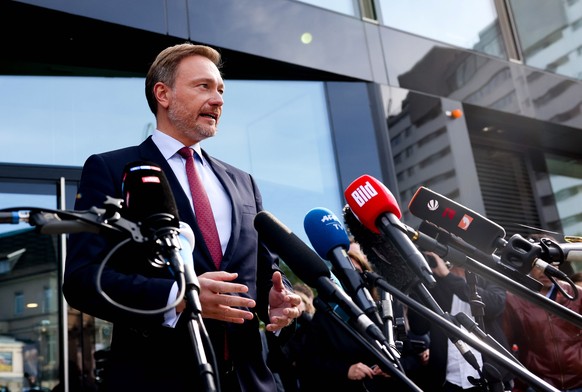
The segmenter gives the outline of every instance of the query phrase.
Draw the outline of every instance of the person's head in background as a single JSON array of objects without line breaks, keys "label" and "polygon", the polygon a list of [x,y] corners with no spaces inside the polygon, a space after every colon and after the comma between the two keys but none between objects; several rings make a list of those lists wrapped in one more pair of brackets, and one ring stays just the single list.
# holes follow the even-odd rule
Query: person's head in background
[{"label": "person's head in background", "polygon": [[373,271],[372,267],[365,254],[362,250],[359,244],[352,238],[350,238],[350,246],[347,253],[355,269],[361,272]]},{"label": "person's head in background", "polygon": [[313,290],[306,283],[298,282],[293,285],[294,292],[302,298],[302,302],[299,306],[301,311],[309,314],[313,314],[315,312],[315,308],[313,304],[314,294]]},{"label": "person's head in background", "polygon": [[[353,237],[350,237],[350,246],[347,253],[350,260],[355,269],[360,273],[365,272],[373,272],[374,270],[371,264],[368,260],[365,254],[362,250],[359,244],[355,241]],[[379,295],[375,287],[369,289],[375,301],[379,299]]]}]

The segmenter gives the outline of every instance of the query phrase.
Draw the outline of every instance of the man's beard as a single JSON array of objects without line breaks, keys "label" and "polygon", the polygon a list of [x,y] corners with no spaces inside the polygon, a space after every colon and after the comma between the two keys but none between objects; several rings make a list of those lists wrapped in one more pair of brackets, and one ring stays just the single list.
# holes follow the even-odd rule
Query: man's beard
[{"label": "man's beard", "polygon": [[196,123],[196,118],[191,115],[188,111],[180,107],[173,106],[168,109],[168,118],[176,128],[182,133],[196,140],[200,141],[213,136],[216,134],[217,130],[209,125],[203,125]]}]

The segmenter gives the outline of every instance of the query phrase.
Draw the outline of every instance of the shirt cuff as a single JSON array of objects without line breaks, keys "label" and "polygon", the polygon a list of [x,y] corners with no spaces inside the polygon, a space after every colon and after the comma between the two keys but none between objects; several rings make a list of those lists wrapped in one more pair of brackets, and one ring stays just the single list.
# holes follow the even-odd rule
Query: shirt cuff
[{"label": "shirt cuff", "polygon": [[[163,326],[173,328],[175,327],[179,319],[180,315],[176,311],[175,307],[164,313],[164,319]],[[171,289],[167,302],[167,306],[176,301],[178,291],[178,287],[177,282],[174,282]]]}]

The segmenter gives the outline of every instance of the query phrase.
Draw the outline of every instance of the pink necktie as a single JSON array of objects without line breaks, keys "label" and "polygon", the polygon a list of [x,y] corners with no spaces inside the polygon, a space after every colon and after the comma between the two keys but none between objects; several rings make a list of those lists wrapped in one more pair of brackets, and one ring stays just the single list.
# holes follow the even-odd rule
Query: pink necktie
[{"label": "pink necktie", "polygon": [[190,187],[197,221],[205,242],[209,250],[215,265],[218,270],[222,257],[222,251],[219,237],[211,206],[209,200],[195,166],[193,155],[194,151],[187,147],[183,147],[178,152],[182,157],[186,159],[186,171]]}]

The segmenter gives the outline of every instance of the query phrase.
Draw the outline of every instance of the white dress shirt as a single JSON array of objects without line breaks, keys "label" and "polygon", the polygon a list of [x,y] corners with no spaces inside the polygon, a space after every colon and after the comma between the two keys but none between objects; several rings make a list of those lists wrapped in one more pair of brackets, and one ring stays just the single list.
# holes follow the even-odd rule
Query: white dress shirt
[{"label": "white dress shirt", "polygon": [[[472,376],[477,379],[481,377],[478,373],[465,359],[454,344],[449,339],[447,351],[448,356],[447,361],[446,376],[446,380],[451,383],[459,386],[465,389],[476,387],[468,381],[467,377]],[[453,295],[451,310],[450,314],[453,315],[462,312],[472,318],[470,304],[459,299],[457,295]],[[483,365],[482,358],[480,353],[473,350],[473,352],[481,369]]]}]

